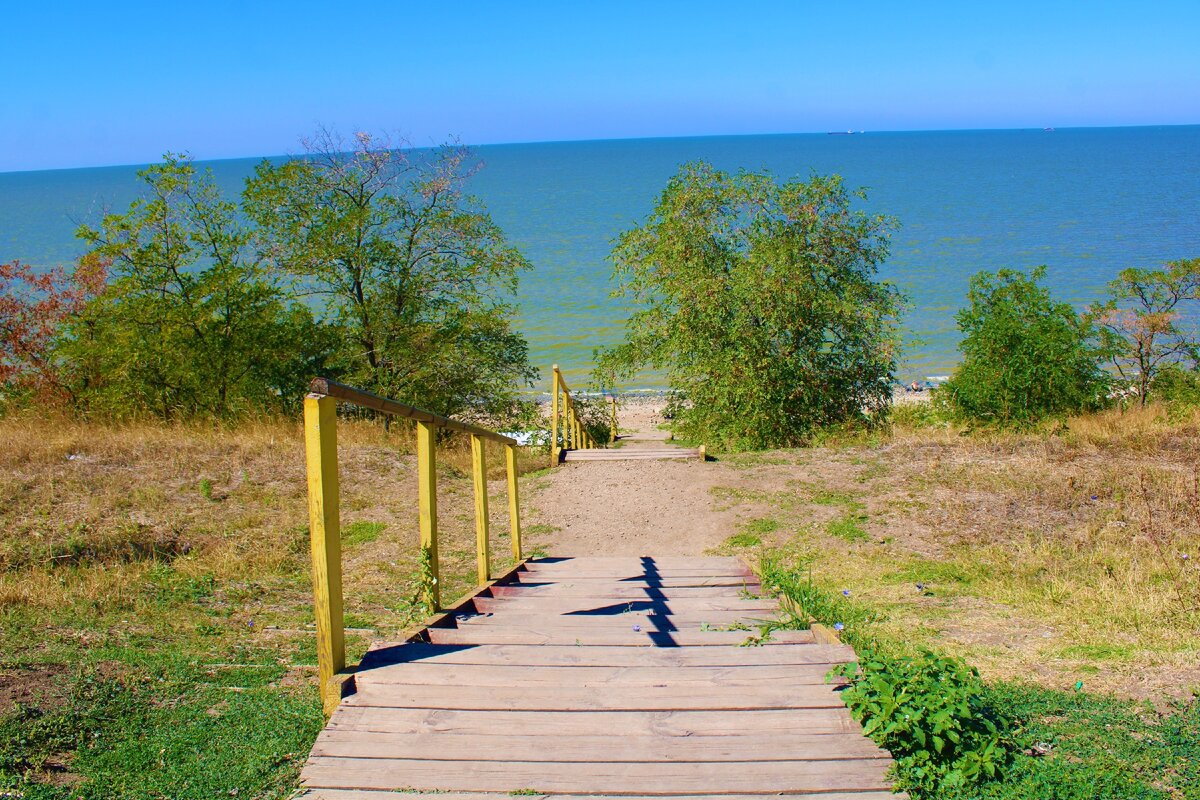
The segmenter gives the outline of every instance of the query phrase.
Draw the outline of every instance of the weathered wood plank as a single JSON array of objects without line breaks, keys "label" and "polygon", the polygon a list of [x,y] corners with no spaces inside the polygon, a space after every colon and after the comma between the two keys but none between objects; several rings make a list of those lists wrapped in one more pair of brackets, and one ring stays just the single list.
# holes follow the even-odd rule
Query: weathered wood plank
[{"label": "weathered wood plank", "polygon": [[675,614],[656,614],[645,611],[633,611],[619,614],[583,615],[543,612],[523,613],[519,611],[497,613],[493,612],[455,615],[454,622],[458,627],[494,623],[513,625],[537,626],[588,625],[602,629],[606,627],[622,627],[635,624],[664,630],[692,628],[703,626],[718,627],[743,623],[752,627],[778,619],[778,614],[771,611],[712,611]]},{"label": "weathered wood plank", "polygon": [[572,577],[588,577],[618,579],[639,576],[648,576],[669,578],[690,577],[741,576],[752,577],[756,574],[745,565],[733,564],[726,567],[659,567],[655,565],[646,565],[610,566],[567,563],[560,565],[535,565],[531,568],[527,565],[520,571],[526,576],[558,579]]},{"label": "weathered wood plank", "polygon": [[623,613],[627,611],[644,611],[662,614],[680,614],[706,610],[779,611],[780,604],[772,599],[753,599],[736,597],[690,598],[664,600],[628,598],[542,597],[509,597],[501,598],[477,596],[470,601],[479,612],[506,612],[520,610],[552,610],[556,613],[593,616]]},{"label": "weathered wood plank", "polygon": [[760,685],[782,687],[799,684],[825,684],[827,675],[837,662],[778,665],[751,664],[721,667],[603,666],[527,666],[484,664],[453,664],[418,662],[392,665],[358,673],[357,682],[360,686],[370,683],[387,684],[423,684],[443,686],[479,686],[566,687],[653,686],[668,683],[673,686],[687,686],[691,688],[719,689]]},{"label": "weathered wood plank", "polygon": [[484,737],[456,734],[434,734],[418,735],[333,729],[322,732],[311,755],[353,758],[377,758],[500,761],[595,762],[600,753],[607,762],[736,761],[752,762],[767,761],[871,759],[886,759],[889,755],[858,733],[828,734],[799,734],[781,737],[773,733],[702,737],[670,736],[644,736],[615,738],[602,733],[565,737],[528,735],[516,732],[501,736]]},{"label": "weathered wood plank", "polygon": [[[476,625],[463,628],[431,628],[426,631],[430,642],[436,644],[513,644],[654,647],[661,648],[727,646],[739,646],[745,644],[757,632],[716,630],[708,631],[692,630],[672,631],[634,630],[632,625],[627,629],[599,629],[587,627],[540,630],[533,628]],[[775,631],[762,645],[769,646],[813,642],[811,631]]]},{"label": "weathered wood plank", "polygon": [[533,588],[548,587],[603,587],[626,588],[658,588],[667,589],[711,586],[732,587],[760,586],[757,577],[743,575],[721,576],[691,576],[677,577],[635,576],[620,578],[597,576],[546,576],[542,573],[526,573],[518,572],[515,581],[509,585]]},{"label": "weathered wood plank", "polygon": [[[427,793],[358,789],[336,789],[320,788],[307,790],[298,795],[297,800],[429,800]],[[893,794],[889,791],[846,792],[822,793],[812,800],[907,800],[907,794]],[[513,795],[508,793],[463,793],[439,792],[435,800],[512,800]],[[612,796],[549,794],[521,795],[529,800],[613,800]],[[721,800],[764,800],[763,795],[741,795],[727,794],[721,796]],[[671,800],[714,800],[712,795],[674,795]],[[619,800],[648,800],[647,796],[622,795]]]},{"label": "weathered wood plank", "polygon": [[425,708],[475,710],[596,711],[615,710],[643,711],[666,710],[743,710],[781,708],[844,708],[843,702],[834,686],[820,684],[793,684],[781,687],[769,685],[744,686],[732,691],[703,692],[690,685],[605,686],[601,687],[560,686],[552,690],[532,691],[527,687],[402,684],[371,682],[359,683],[357,692],[342,704],[398,708]]},{"label": "weathered wood plank", "polygon": [[733,566],[742,567],[746,563],[738,557],[728,556],[598,556],[577,557],[565,556],[559,557],[549,556],[530,560],[526,564],[526,569],[558,568],[572,565],[593,568],[618,566],[624,568],[633,565],[641,566],[650,565],[659,569],[668,568],[720,569]]},{"label": "weathered wood plank", "polygon": [[553,584],[541,585],[503,584],[491,587],[489,591],[496,597],[538,597],[542,596],[569,597],[652,599],[674,600],[687,598],[742,597],[757,590],[754,584],[730,586],[660,588],[614,585]]},{"label": "weathered wood plank", "polygon": [[483,644],[475,645],[437,645],[425,643],[380,644],[365,655],[359,672],[389,664],[422,661],[433,663],[539,665],[648,666],[653,667],[763,665],[829,663],[852,657],[853,651],[848,646],[807,644],[783,645],[765,648],[719,647],[688,648],[604,646]]},{"label": "weathered wood plank", "polygon": [[661,795],[694,792],[713,793],[773,793],[836,790],[879,790],[890,786],[885,776],[888,761],[875,759],[816,761],[678,763],[580,763],[350,759],[318,756],[310,758],[302,773],[305,786],[331,786],[341,788],[393,788],[398,786],[455,791],[514,791],[531,789],[548,792]]},{"label": "weathered wood plank", "polygon": [[330,721],[329,728],[401,733],[454,733],[484,737],[502,735],[517,731],[527,735],[568,736],[593,733],[598,729],[613,737],[654,735],[696,737],[744,735],[772,733],[779,735],[860,733],[861,729],[844,709],[769,709],[732,713],[721,711],[600,711],[583,714],[576,712],[452,710],[386,708],[343,704]]}]

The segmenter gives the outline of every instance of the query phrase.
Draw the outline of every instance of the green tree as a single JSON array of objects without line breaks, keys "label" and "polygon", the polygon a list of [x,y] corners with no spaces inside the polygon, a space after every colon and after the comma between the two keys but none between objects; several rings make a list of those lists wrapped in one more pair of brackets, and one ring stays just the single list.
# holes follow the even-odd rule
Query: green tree
[{"label": "green tree", "polygon": [[1195,326],[1200,303],[1200,259],[1170,261],[1164,269],[1152,270],[1134,268],[1123,270],[1109,286],[1110,300],[1091,311],[1112,354],[1113,365],[1118,375],[1136,390],[1143,406],[1152,395],[1156,378],[1165,367],[1179,368],[1184,364],[1195,370],[1200,361],[1200,337]]},{"label": "green tree", "polygon": [[633,300],[637,308],[628,321],[623,343],[600,354],[596,379],[605,386],[647,367],[663,370],[684,399],[675,417],[678,430],[685,436],[736,449],[795,445],[822,427],[866,419],[888,405],[898,349],[896,325],[903,299],[894,286],[876,279],[879,264],[886,258],[893,219],[852,210],[852,200],[866,195],[849,192],[837,176],[779,183],[770,175],[745,172],[731,175],[700,161],[683,167],[668,183],[649,219],[621,235],[613,252],[619,295]]},{"label": "green tree", "polygon": [[78,234],[91,248],[91,255],[110,261],[112,279],[103,292],[68,320],[56,351],[77,401],[87,410],[118,414],[149,411],[165,418],[199,415],[226,416],[240,412],[286,408],[301,396],[308,376],[321,364],[331,348],[330,332],[320,329],[305,306],[287,302],[279,287],[268,280],[263,264],[251,248],[251,232],[240,220],[236,204],[222,197],[210,174],[199,175],[188,157],[168,154],[161,163],[139,173],[147,188],[146,196],[134,202],[125,214],[106,214],[99,228],[81,227]]},{"label": "green tree", "polygon": [[281,272],[293,278],[302,289],[321,297],[345,334],[343,354],[346,378],[361,387],[446,415],[502,415],[513,408],[521,384],[532,385],[538,372],[529,364],[527,342],[510,326],[518,274],[530,266],[481,206],[462,192],[471,169],[469,150],[454,145],[416,153],[360,132],[349,147],[327,131],[307,143],[308,155],[276,164],[263,162],[246,188],[246,211],[257,224],[263,252]]},{"label": "green tree", "polygon": [[960,418],[1004,425],[1026,424],[1059,414],[1095,409],[1105,402],[1109,379],[1100,364],[1106,354],[1089,319],[1076,313],[1069,304],[1053,301],[1048,289],[1040,284],[1046,273],[1044,265],[1027,274],[1005,268],[996,273],[979,272],[970,279],[969,306],[957,314],[958,327],[965,335],[959,347],[964,359],[950,380],[937,393]]}]

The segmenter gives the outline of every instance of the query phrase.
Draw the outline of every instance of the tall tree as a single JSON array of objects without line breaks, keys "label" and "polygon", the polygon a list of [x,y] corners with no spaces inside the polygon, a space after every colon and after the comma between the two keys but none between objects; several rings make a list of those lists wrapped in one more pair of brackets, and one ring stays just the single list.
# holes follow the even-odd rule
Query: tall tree
[{"label": "tall tree", "polygon": [[230,414],[285,406],[303,391],[304,377],[322,361],[330,347],[328,333],[318,329],[306,307],[288,303],[251,247],[251,231],[240,219],[236,204],[222,197],[210,174],[198,174],[189,158],[168,153],[163,162],[139,172],[147,193],[122,214],[107,214],[98,228],[81,227],[78,234],[91,248],[91,253],[111,262],[112,279],[105,291],[69,320],[59,352],[73,366],[75,389],[85,407],[102,412],[125,413],[147,410],[164,417]]},{"label": "tall tree", "polygon": [[1109,285],[1110,300],[1092,309],[1092,313],[1112,354],[1113,365],[1120,377],[1136,389],[1143,406],[1150,397],[1155,379],[1163,368],[1169,366],[1187,366],[1194,370],[1200,365],[1200,332],[1197,328],[1197,318],[1200,313],[1200,258],[1168,262],[1163,269],[1150,270],[1134,268],[1124,270]]},{"label": "tall tree", "polygon": [[638,306],[626,324],[625,342],[601,354],[597,374],[604,384],[649,367],[664,371],[685,400],[675,418],[682,433],[736,449],[799,444],[821,427],[865,419],[888,403],[898,350],[896,327],[903,300],[897,288],[876,279],[895,221],[852,209],[854,197],[837,176],[779,183],[769,175],[744,172],[732,176],[703,162],[688,164],[670,180],[648,220],[621,235],[612,255],[620,294]]},{"label": "tall tree", "polygon": [[320,296],[346,334],[344,357],[347,378],[363,387],[444,414],[476,415],[505,413],[516,400],[519,387],[536,379],[525,340],[511,328],[518,274],[529,266],[480,204],[464,194],[464,185],[472,170],[470,152],[452,144],[429,151],[413,151],[398,143],[359,132],[351,144],[326,131],[306,143],[307,155],[279,163],[263,162],[245,190],[246,211],[257,224],[263,250],[275,267],[296,280],[300,289]]}]

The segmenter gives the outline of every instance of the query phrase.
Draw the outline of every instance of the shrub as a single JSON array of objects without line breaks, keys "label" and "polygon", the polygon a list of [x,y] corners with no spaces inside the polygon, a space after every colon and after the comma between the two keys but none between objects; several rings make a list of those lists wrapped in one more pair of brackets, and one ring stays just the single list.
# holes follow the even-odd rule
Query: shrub
[{"label": "shrub", "polygon": [[622,234],[612,254],[620,295],[632,299],[639,308],[627,321],[625,342],[600,354],[597,385],[611,385],[646,368],[663,370],[684,401],[675,408],[677,432],[683,437],[732,449],[752,449],[801,444],[820,428],[870,421],[888,405],[898,349],[896,326],[903,299],[896,288],[875,278],[886,255],[894,220],[853,210],[851,202],[866,195],[848,191],[838,176],[778,183],[770,175],[743,172],[732,176],[702,162],[686,165],[668,184],[646,223]]},{"label": "shrub", "polygon": [[841,695],[853,715],[863,724],[863,733],[890,751],[897,762],[901,786],[927,796],[939,796],[939,792],[996,778],[1009,756],[1003,731],[1005,726],[996,711],[985,702],[984,687],[977,671],[960,660],[925,651],[915,656],[869,658],[857,665],[848,665],[851,684]]},{"label": "shrub", "polygon": [[1039,267],[1029,274],[1007,269],[995,273],[979,272],[970,279],[969,307],[958,312],[958,328],[966,335],[959,347],[965,358],[952,377],[938,392],[939,399],[958,417],[973,421],[1010,426],[1033,423],[1051,416],[1096,409],[1105,401],[1109,379],[1099,365],[1104,354],[1091,321],[1077,314],[1069,304],[1054,301],[1042,283],[1046,267]]}]

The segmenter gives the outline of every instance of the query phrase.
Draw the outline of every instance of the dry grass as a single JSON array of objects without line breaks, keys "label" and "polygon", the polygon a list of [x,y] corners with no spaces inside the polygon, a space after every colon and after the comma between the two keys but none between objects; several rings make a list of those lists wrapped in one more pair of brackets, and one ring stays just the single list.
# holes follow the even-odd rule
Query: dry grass
[{"label": "dry grass", "polygon": [[[1023,434],[971,434],[947,428],[898,429],[884,442],[749,457],[719,498],[780,522],[780,531],[764,540],[808,554],[816,579],[884,611],[881,629],[899,641],[931,645],[966,657],[989,677],[1031,680],[1065,688],[1081,680],[1094,689],[1142,697],[1181,696],[1200,688],[1200,476],[1200,417],[1192,413],[1172,418],[1164,409],[1150,408],[1075,418],[1056,429]],[[867,541],[847,541],[830,521],[855,517],[868,533]]]},{"label": "dry grass", "polygon": [[[0,436],[6,445],[0,455],[0,634],[4,663],[71,662],[79,646],[142,634],[187,644],[216,625],[257,646],[278,646],[282,657],[302,670],[313,660],[304,454],[300,426],[286,422],[252,422],[234,428],[146,423],[99,425],[76,421],[12,418],[0,421]],[[369,637],[393,635],[413,622],[417,575],[416,483],[411,431],[400,424],[388,432],[372,422],[342,421],[338,430],[348,627],[372,629],[352,639],[352,648],[361,652]],[[457,436],[439,449],[439,496],[444,599],[456,598],[474,584],[474,524],[469,445]],[[509,564],[507,499],[499,448],[490,453],[494,569]]]}]

